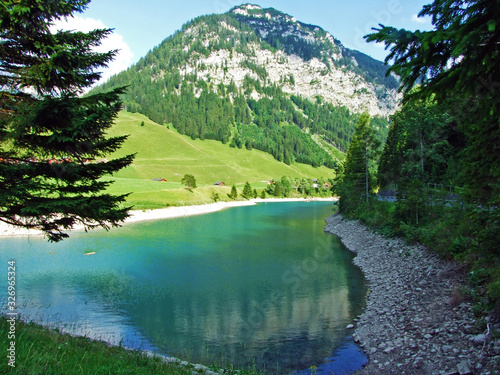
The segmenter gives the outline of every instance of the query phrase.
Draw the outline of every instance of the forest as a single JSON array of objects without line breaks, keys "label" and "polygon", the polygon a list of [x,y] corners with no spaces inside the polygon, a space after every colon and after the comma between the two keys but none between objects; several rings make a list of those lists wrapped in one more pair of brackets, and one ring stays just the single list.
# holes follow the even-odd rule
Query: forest
[{"label": "forest", "polygon": [[364,38],[370,41],[384,42],[390,51],[386,61],[394,61],[389,71],[400,75],[404,95],[403,106],[391,118],[391,126],[385,144],[378,141],[372,129],[369,116],[365,114],[358,119],[354,136],[348,149],[345,163],[338,167],[336,191],[340,196],[339,209],[345,216],[360,219],[378,231],[388,236],[400,236],[411,242],[423,243],[444,258],[463,263],[469,284],[458,292],[458,299],[472,300],[476,316],[481,317],[492,310],[500,315],[500,264],[498,249],[500,241],[500,216],[498,208],[500,203],[500,133],[499,129],[500,109],[500,71],[499,67],[500,39],[497,22],[498,10],[493,3],[485,1],[462,2],[449,0],[425,6],[420,14],[433,17],[434,31],[414,32],[382,25]]}]

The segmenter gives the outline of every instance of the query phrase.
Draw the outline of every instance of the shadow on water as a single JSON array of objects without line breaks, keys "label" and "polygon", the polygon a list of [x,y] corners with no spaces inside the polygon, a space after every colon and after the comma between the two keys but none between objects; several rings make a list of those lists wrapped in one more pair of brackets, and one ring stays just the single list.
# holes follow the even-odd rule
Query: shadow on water
[{"label": "shadow on water", "polygon": [[347,337],[340,347],[335,350],[331,357],[324,359],[324,361],[317,364],[312,365],[305,370],[295,371],[291,372],[291,375],[307,375],[320,374],[343,375],[350,374],[358,370],[363,366],[368,363],[368,358],[360,348],[360,347],[355,344],[351,337]]}]

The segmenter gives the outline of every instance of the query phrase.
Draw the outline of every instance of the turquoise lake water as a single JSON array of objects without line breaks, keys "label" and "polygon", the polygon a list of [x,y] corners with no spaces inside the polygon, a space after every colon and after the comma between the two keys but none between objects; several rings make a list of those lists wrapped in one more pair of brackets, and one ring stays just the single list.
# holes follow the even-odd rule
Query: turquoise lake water
[{"label": "turquoise lake water", "polygon": [[[352,265],[352,255],[334,235],[324,233],[325,218],[331,214],[332,202],[298,202],[294,203],[270,203],[231,208],[211,214],[130,224],[117,229],[75,233],[61,243],[51,244],[41,237],[5,238],[0,240],[0,258],[6,273],[8,260],[16,260],[18,310],[24,318],[59,327],[73,333],[101,339],[133,348],[153,350],[197,363],[223,365],[230,363],[240,366],[255,366],[270,373],[306,372],[314,365],[322,372],[343,373],[358,368],[367,360],[347,337],[351,332],[345,329],[363,309],[366,293],[364,279],[359,269]],[[0,291],[1,303],[6,306],[6,284]],[[89,256],[85,252],[97,252]]]}]

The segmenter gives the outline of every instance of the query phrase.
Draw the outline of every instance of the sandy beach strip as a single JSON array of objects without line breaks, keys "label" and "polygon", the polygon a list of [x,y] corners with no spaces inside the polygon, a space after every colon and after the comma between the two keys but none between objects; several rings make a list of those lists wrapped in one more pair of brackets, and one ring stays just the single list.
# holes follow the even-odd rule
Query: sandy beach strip
[{"label": "sandy beach strip", "polygon": [[[207,204],[186,206],[172,206],[160,209],[142,210],[134,210],[130,211],[130,217],[125,220],[124,224],[141,221],[165,219],[175,218],[198,215],[216,212],[227,208],[254,205],[258,203],[318,201],[334,201],[338,198],[277,198],[259,199],[260,198],[242,201],[235,201],[211,203]],[[13,226],[0,221],[0,236],[20,236],[43,235],[41,231],[27,229]],[[73,229],[73,231],[83,230],[83,226],[78,226]]]}]

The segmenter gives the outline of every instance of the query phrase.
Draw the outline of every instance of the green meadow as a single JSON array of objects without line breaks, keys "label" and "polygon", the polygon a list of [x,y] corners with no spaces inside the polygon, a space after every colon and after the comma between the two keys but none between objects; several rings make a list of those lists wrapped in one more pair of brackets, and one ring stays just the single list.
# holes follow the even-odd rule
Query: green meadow
[{"label": "green meadow", "polygon": [[[132,165],[120,171],[112,177],[113,183],[109,189],[112,194],[122,194],[131,193],[127,200],[136,209],[157,208],[172,205],[200,204],[210,202],[213,192],[219,193],[220,199],[225,201],[232,185],[236,185],[240,192],[247,180],[259,192],[267,186],[267,181],[280,178],[285,175],[294,178],[332,178],[334,171],[325,167],[315,168],[309,165],[296,163],[289,165],[279,162],[270,155],[261,151],[233,148],[214,140],[193,140],[189,137],[180,134],[171,127],[159,125],[139,114],[121,112],[118,117],[116,123],[108,132],[109,136],[130,135],[121,148],[109,158],[135,153],[136,157]],[[198,187],[189,192],[180,181],[185,174],[192,174],[195,178]],[[213,186],[217,181],[224,181],[225,187]],[[154,181],[152,179],[165,179],[166,182]]]}]

